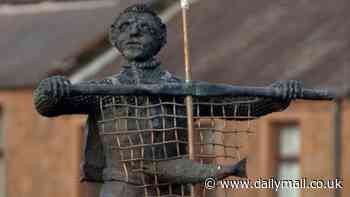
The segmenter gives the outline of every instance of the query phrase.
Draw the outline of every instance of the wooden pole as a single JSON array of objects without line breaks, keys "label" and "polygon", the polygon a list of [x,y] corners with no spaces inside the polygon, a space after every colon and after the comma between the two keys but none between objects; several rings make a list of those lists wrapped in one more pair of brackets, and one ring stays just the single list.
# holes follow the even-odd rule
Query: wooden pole
[{"label": "wooden pole", "polygon": [[[182,7],[182,11],[183,21],[184,42],[184,50],[185,64],[186,82],[188,83],[192,80],[191,71],[191,66],[189,63],[189,45],[188,38],[187,19],[187,8]],[[187,95],[186,100],[187,116],[188,122],[189,142],[189,155],[190,159],[194,159],[193,138],[193,116],[192,101],[192,97]]]},{"label": "wooden pole", "polygon": [[[186,79],[186,83],[188,83],[192,80],[191,71],[191,66],[189,62],[189,47],[188,32],[187,11],[189,8],[189,4],[188,0],[181,0],[182,13],[183,25],[184,50],[185,70]],[[186,106],[187,118],[188,140],[188,152],[189,158],[190,160],[194,160],[194,138],[193,117],[193,105],[192,96],[186,96]],[[195,197],[195,189],[193,184],[191,187],[191,197]]]}]

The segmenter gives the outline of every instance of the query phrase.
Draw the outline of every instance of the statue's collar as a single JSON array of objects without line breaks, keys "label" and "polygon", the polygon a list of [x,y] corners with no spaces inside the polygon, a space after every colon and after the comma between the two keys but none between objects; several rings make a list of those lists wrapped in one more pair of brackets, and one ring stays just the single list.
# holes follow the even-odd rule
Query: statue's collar
[{"label": "statue's collar", "polygon": [[153,59],[143,62],[138,62],[132,61],[134,62],[128,62],[125,66],[124,64],[124,68],[128,68],[145,69],[154,69],[158,67],[159,67],[160,63],[159,61],[155,59]]}]

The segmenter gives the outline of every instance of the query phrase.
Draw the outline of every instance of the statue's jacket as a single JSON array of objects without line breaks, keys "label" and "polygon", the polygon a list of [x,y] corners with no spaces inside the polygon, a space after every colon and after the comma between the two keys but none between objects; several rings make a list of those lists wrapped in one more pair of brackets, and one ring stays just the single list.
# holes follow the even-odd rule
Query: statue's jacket
[{"label": "statue's jacket", "polygon": [[[105,106],[109,104],[128,104],[132,106],[145,106],[159,103],[159,99],[165,99],[167,98],[141,96],[115,97],[106,96],[100,99],[100,103],[96,103],[99,107],[98,113],[89,114],[87,121],[85,143],[83,157],[81,164],[81,179],[88,181],[126,181],[135,184],[142,185],[142,180],[138,173],[129,172],[127,179],[121,162],[115,162],[117,161],[133,159],[127,154],[130,150],[124,152],[124,158],[120,158],[120,151],[106,146],[111,143],[115,143],[115,139],[109,138],[101,139],[101,129],[96,122],[103,119],[107,120],[103,125],[104,129],[107,133],[109,129],[114,130],[113,125],[108,123],[108,119],[114,119],[110,116],[115,116],[119,117],[123,116],[136,117],[142,117],[146,118],[150,116],[155,116],[161,113],[161,109],[152,107],[147,108],[141,108],[137,111],[129,108],[127,113],[123,107],[107,108],[101,110],[101,105]],[[163,70],[158,66],[154,67],[138,68],[131,66],[127,66],[117,75],[109,77],[101,81],[100,84],[110,85],[127,84],[150,84],[173,83],[178,83],[182,81],[168,72]],[[130,130],[137,131],[149,129],[149,126],[147,122],[151,121],[152,129],[162,129],[166,125],[161,125],[160,118],[154,118],[136,122],[130,118],[126,123],[122,121],[118,124],[119,129],[125,132]],[[150,144],[150,133],[143,133],[139,136],[130,134],[126,136],[119,136],[119,146],[127,149],[132,145]],[[159,159],[164,158],[163,152],[157,149],[153,156],[149,148],[144,148],[145,152],[142,159],[146,160]],[[141,158],[141,148],[135,149],[133,149],[134,158]],[[178,123],[185,128],[186,120],[178,120]],[[187,135],[179,135],[182,141],[186,141]],[[184,108],[179,109],[178,114],[185,114]],[[168,151],[174,151],[174,147],[168,147]],[[99,115],[101,111],[104,111],[104,118]],[[131,167],[135,169],[140,169],[140,165]],[[168,127],[171,127],[173,123],[167,122]],[[181,151],[184,156],[185,154],[184,147]],[[176,153],[168,153],[171,155],[176,155]],[[163,111],[168,109],[164,107]]]},{"label": "statue's jacket", "polygon": [[[131,169],[127,175],[125,173],[126,166],[121,164],[123,160],[130,160],[134,158],[140,158],[151,163],[155,160],[158,161],[165,158],[169,158],[169,162],[159,162],[159,173],[163,173],[164,178],[176,182],[200,182],[204,180],[208,177],[218,177],[218,169],[216,165],[195,165],[187,160],[180,157],[187,155],[187,131],[181,132],[174,143],[168,143],[164,152],[163,145],[154,149],[142,147],[134,151],[132,156],[126,154],[121,158],[121,151],[125,148],[154,142],[148,141],[150,133],[145,132],[141,135],[129,135],[115,139],[115,135],[108,135],[108,132],[116,129],[113,121],[115,116],[124,117],[156,117],[146,120],[151,123],[137,122],[131,118],[126,120],[128,122],[120,123],[117,129],[126,131],[133,130],[148,130],[151,124],[152,129],[161,129],[174,127],[174,123],[178,127],[186,128],[186,116],[183,98],[176,98],[160,96],[72,96],[56,99],[45,93],[44,89],[46,81],[43,80],[34,93],[34,103],[39,113],[45,116],[50,117],[66,114],[88,114],[83,149],[81,167],[81,181],[101,182],[108,181],[124,181],[136,184],[142,184],[141,178],[141,173],[133,173]],[[119,84],[151,84],[174,83],[183,83],[184,81],[174,76],[167,71],[161,69],[159,63],[155,63],[142,66],[136,66],[132,64],[123,67],[123,69],[119,74],[97,81],[82,82],[82,84],[97,84],[115,86]],[[286,108],[289,103],[271,99],[256,99],[251,105],[250,110],[242,105],[239,109],[235,111],[235,115],[246,116],[248,112],[250,117],[258,117],[276,111],[280,111]],[[162,120],[156,116],[160,114],[176,114],[176,119],[168,120]],[[144,170],[143,173],[152,173],[154,169],[147,166],[126,167]],[[174,108],[169,108],[164,105],[156,105],[163,101],[171,103],[179,103],[178,107]],[[227,100],[238,99],[236,98],[216,98],[223,101]],[[130,110],[130,106],[141,106],[138,109]],[[158,106],[146,110],[143,106]],[[206,109],[202,109],[201,115],[207,115]],[[124,104],[129,106],[128,110],[123,109]],[[228,108],[226,111],[233,113],[233,109]],[[172,137],[168,136],[164,137],[168,139]],[[143,149],[143,153],[137,151]],[[210,98],[200,98],[205,100]],[[181,144],[176,147],[176,143]],[[166,168],[174,168],[169,170]]]}]

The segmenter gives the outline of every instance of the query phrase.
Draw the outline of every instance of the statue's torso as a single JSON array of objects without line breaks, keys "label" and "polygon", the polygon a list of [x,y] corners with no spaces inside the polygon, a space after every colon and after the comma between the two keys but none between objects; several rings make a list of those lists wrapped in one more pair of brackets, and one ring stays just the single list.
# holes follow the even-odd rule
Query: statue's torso
[{"label": "statue's torso", "polygon": [[[157,161],[165,159],[177,158],[186,154],[187,139],[186,122],[184,99],[164,96],[105,96],[100,98],[94,114],[93,114],[96,126],[96,131],[99,135],[102,143],[105,160],[105,168],[103,172],[104,181],[113,180],[119,180],[144,185],[147,178],[142,171],[144,162],[148,162]],[[156,70],[153,72],[143,72],[141,78],[135,70],[128,70],[108,79],[112,81],[111,85],[120,84],[136,84],[140,83],[157,84],[168,82],[175,82],[176,79],[168,73],[161,70]]]}]

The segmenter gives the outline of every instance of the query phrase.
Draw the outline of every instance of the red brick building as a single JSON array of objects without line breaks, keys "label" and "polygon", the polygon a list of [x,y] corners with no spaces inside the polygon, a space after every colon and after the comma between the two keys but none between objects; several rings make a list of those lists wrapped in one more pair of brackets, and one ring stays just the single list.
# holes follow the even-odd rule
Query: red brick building
[{"label": "red brick building", "polygon": [[[350,72],[348,50],[350,29],[347,24],[349,2],[345,0],[334,2],[323,0],[317,2],[305,1],[282,2],[275,0],[264,0],[254,3],[241,0],[220,2],[202,0],[193,5],[190,11],[191,53],[191,64],[193,65],[194,79],[242,85],[267,85],[276,80],[298,79],[303,81],[307,87],[332,89],[342,93],[340,138],[337,134],[336,120],[337,111],[333,102],[296,101],[286,112],[272,114],[257,121],[254,134],[245,143],[247,148],[242,152],[249,157],[249,178],[256,179],[260,177],[268,178],[272,176],[286,178],[334,179],[339,173],[345,187],[341,191],[341,197],[349,196],[350,172],[347,164],[350,160],[347,140],[350,134],[350,126],[346,119],[350,116],[350,108],[346,96],[349,92],[349,77]],[[82,129],[84,118],[67,116],[51,119],[40,117],[35,111],[32,104],[32,91],[38,81],[55,73],[63,73],[75,81],[100,78],[116,73],[122,63],[121,58],[106,45],[106,32],[110,23],[120,10],[129,3],[112,5],[73,10],[47,11],[19,13],[14,10],[11,15],[0,9],[0,26],[5,27],[0,37],[0,47],[7,50],[0,54],[0,125],[4,135],[0,163],[5,161],[6,174],[1,174],[2,180],[6,182],[6,194],[2,191],[1,195],[10,197],[29,196],[73,196],[86,196],[85,191],[94,187],[82,188],[79,179],[79,162],[80,158]],[[166,68],[183,77],[183,66],[181,20],[179,13],[171,19],[178,9],[172,7],[162,15],[168,19],[169,34],[167,47],[161,52],[160,56]],[[241,191],[240,196],[257,196],[261,197],[280,196],[326,197],[339,195],[333,190],[305,190],[275,193],[269,190],[252,189]]]}]

